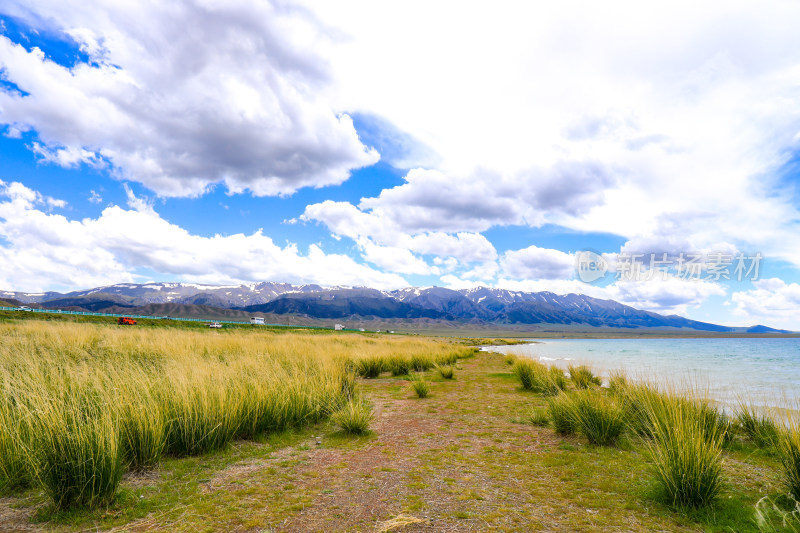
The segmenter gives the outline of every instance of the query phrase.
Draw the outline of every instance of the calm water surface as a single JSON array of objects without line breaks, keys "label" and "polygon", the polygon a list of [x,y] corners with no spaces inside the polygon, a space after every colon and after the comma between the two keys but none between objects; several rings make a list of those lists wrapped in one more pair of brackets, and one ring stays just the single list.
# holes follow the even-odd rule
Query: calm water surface
[{"label": "calm water surface", "polygon": [[758,405],[800,406],[800,339],[788,338],[765,339],[761,338],[709,339],[595,339],[549,340],[536,344],[496,347],[491,350],[526,356],[566,368],[568,364],[584,363],[590,365],[597,373],[606,377],[611,370],[624,369],[629,376],[668,382],[680,387],[691,383],[708,392],[709,396],[728,404],[734,404],[740,396]]}]

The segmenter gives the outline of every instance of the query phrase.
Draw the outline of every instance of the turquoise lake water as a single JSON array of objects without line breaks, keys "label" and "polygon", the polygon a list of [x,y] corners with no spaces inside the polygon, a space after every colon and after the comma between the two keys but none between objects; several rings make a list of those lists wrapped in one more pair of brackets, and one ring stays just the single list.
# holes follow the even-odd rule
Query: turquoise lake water
[{"label": "turquoise lake water", "polygon": [[611,370],[624,369],[630,377],[665,382],[683,388],[690,384],[706,392],[709,396],[726,404],[734,405],[739,397],[760,405],[791,407],[800,407],[800,339],[788,338],[716,338],[712,339],[597,339],[549,340],[534,344],[512,346],[492,347],[493,351],[522,355],[566,368],[570,364],[586,364],[606,378]]}]

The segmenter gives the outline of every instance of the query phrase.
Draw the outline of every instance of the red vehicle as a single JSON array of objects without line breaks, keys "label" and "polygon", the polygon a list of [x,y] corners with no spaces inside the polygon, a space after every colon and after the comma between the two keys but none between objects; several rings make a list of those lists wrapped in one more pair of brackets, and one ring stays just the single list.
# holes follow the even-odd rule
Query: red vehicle
[{"label": "red vehicle", "polygon": [[121,325],[136,325],[137,321],[132,318],[128,317],[122,317],[118,318],[118,324]]}]

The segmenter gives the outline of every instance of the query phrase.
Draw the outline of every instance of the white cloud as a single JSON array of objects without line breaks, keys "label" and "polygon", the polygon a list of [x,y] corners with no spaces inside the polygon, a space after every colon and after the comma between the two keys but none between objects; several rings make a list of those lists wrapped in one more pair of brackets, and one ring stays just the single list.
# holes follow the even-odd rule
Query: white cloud
[{"label": "white cloud", "polygon": [[17,290],[86,287],[134,281],[134,271],[141,269],[177,276],[186,281],[210,283],[236,283],[257,280],[278,280],[295,283],[317,283],[325,285],[363,285],[380,288],[396,288],[408,285],[401,276],[377,271],[344,255],[325,253],[318,245],[311,245],[303,255],[294,244],[281,248],[259,230],[253,234],[205,237],[195,235],[161,218],[150,205],[129,193],[132,210],[111,205],[96,219],[71,220],[61,215],[45,213],[39,208],[48,204],[47,198],[18,183],[0,184],[0,219],[0,233],[6,241],[0,244],[6,266],[0,274],[0,285]]},{"label": "white cloud", "polygon": [[734,313],[742,318],[747,324],[764,323],[770,326],[779,327],[800,331],[800,283],[789,283],[777,278],[770,278],[753,282],[755,289],[733,293],[730,300],[736,305]]},{"label": "white cloud", "polygon": [[364,259],[373,264],[386,271],[407,274],[417,274],[421,275],[438,274],[439,272],[438,268],[430,266],[423,260],[413,255],[409,250],[401,248],[386,246],[380,246],[373,243],[366,238],[361,244]]},{"label": "white cloud", "polygon": [[503,275],[514,279],[568,279],[572,277],[575,271],[575,258],[571,255],[558,250],[542,248],[531,246],[523,249],[504,252],[500,262]]},{"label": "white cloud", "polygon": [[[321,203],[308,205],[299,219],[306,222],[315,221],[324,223],[335,236],[345,236],[354,240],[365,250],[369,247],[380,246],[406,250],[409,254],[432,255],[438,257],[452,257],[464,263],[485,262],[494,262],[497,257],[497,252],[489,240],[479,233],[463,232],[452,234],[440,231],[424,231],[418,232],[405,226],[401,220],[389,216],[382,210],[366,211],[347,202],[336,202],[328,200]],[[421,273],[421,267],[415,267],[415,273]],[[415,257],[415,263],[419,265],[420,259]],[[373,261],[376,265],[381,263]]]},{"label": "white cloud", "polygon": [[211,185],[222,181],[230,192],[251,191],[256,195],[288,195],[301,187],[338,184],[347,179],[352,169],[375,163],[379,155],[361,145],[349,116],[332,107],[326,94],[330,79],[324,54],[330,36],[309,12],[282,2],[261,1],[140,3],[38,1],[6,4],[4,10],[56,35],[68,34],[90,58],[90,62],[67,67],[56,64],[37,49],[29,51],[0,35],[0,73],[24,92],[0,91],[0,124],[8,125],[8,132],[33,129],[41,140],[31,146],[43,161],[67,167],[112,164],[118,177],[140,182],[164,197],[201,195]]},{"label": "white cloud", "polygon": [[458,277],[454,275],[449,274],[443,276],[440,278],[443,283],[445,288],[448,288],[454,290],[467,289],[480,287],[485,285],[484,283],[478,282],[463,279]]},{"label": "white cloud", "polygon": [[331,3],[308,0],[318,14],[349,34],[350,39],[334,45],[330,57],[342,107],[379,114],[435,151],[442,159],[431,169],[409,171],[405,182],[359,204],[413,231],[479,232],[496,225],[554,223],[581,231],[610,232],[640,242],[654,235],[668,236],[675,227],[680,232],[672,245],[687,241],[700,250],[725,242],[741,250],[758,251],[800,264],[800,231],[797,207],[777,189],[779,168],[799,150],[800,101],[795,98],[800,63],[794,51],[800,48],[800,36],[792,22],[800,16],[800,5],[782,2],[770,6],[712,1],[700,6],[687,0],[656,6],[638,2],[537,4],[502,1],[493,4],[491,18],[480,4],[460,4],[456,18],[450,5],[413,1],[388,7],[360,0]]}]

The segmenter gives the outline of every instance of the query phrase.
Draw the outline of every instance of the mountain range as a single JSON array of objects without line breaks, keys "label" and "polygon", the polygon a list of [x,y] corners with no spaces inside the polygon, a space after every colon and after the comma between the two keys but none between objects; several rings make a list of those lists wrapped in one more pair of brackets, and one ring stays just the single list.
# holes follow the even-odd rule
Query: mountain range
[{"label": "mountain range", "polygon": [[555,325],[573,328],[663,328],[709,332],[786,333],[769,327],[736,328],[691,320],[677,315],[663,315],[638,309],[610,300],[599,299],[579,294],[560,295],[550,292],[525,292],[483,287],[455,290],[439,287],[418,288],[413,287],[390,291],[359,287],[324,287],[317,285],[297,286],[285,283],[261,282],[248,284],[223,286],[183,283],[120,284],[66,293],[51,292],[31,293],[0,291],[0,299],[43,308],[160,316],[194,316],[221,319],[246,320],[249,315],[287,316],[313,320],[361,321],[432,321],[465,325],[539,325]]}]

